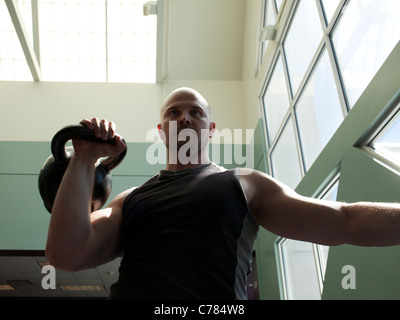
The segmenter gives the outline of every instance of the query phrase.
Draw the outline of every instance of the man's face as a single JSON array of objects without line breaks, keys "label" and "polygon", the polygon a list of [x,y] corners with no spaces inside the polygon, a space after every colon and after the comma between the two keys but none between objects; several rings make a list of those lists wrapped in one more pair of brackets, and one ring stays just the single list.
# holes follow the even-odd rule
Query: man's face
[{"label": "man's face", "polygon": [[[215,124],[210,119],[210,109],[206,100],[199,94],[193,90],[182,89],[175,92],[168,97],[163,106],[161,112],[161,119],[160,128],[165,135],[165,143],[168,149],[171,136],[174,140],[178,138],[181,131],[185,129],[190,129],[183,132],[183,133],[190,132],[197,135],[198,142],[198,147],[201,148],[208,144],[208,138],[212,137],[215,130]],[[190,138],[185,141],[177,141],[177,145],[178,149],[187,142]],[[170,128],[175,129],[176,127],[176,132],[170,132]]]}]

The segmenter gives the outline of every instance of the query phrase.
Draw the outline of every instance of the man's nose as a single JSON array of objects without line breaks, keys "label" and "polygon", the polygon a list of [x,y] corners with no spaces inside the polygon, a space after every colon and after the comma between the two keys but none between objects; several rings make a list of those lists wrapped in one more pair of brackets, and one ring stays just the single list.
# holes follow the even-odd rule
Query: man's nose
[{"label": "man's nose", "polygon": [[190,125],[191,121],[190,117],[189,112],[184,112],[186,111],[182,112],[178,120],[180,121],[177,121],[181,124],[185,123]]}]

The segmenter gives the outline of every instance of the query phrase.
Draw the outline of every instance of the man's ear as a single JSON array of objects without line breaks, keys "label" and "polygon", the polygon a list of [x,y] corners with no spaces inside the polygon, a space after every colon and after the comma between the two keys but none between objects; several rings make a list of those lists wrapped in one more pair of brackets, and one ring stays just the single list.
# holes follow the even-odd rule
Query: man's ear
[{"label": "man's ear", "polygon": [[157,127],[159,135],[161,139],[165,144],[166,142],[165,132],[161,129],[161,124],[158,124]]},{"label": "man's ear", "polygon": [[215,132],[216,126],[217,125],[213,122],[210,123],[209,138],[212,138]]}]

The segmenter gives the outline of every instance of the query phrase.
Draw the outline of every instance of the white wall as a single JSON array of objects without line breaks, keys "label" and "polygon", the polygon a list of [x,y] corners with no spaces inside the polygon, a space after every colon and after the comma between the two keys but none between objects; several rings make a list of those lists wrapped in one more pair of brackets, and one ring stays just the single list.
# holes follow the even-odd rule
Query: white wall
[{"label": "white wall", "polygon": [[53,135],[61,128],[66,125],[77,123],[84,118],[90,118],[95,116],[115,121],[117,125],[118,132],[123,135],[127,142],[146,142],[146,133],[150,130],[155,128],[159,121],[160,107],[165,96],[175,89],[182,86],[190,86],[200,91],[206,98],[212,106],[213,118],[219,128],[241,129],[245,127],[243,119],[243,98],[241,82],[227,81],[181,81],[168,81],[165,85],[155,84],[115,84],[93,83],[7,82],[0,82],[0,105],[2,124],[0,128],[0,141],[50,141]]},{"label": "white wall", "polygon": [[85,83],[15,82],[1,82],[0,87],[0,103],[2,112],[1,117],[3,124],[0,128],[0,141],[49,141],[57,130],[66,125],[70,124],[79,123],[81,119],[95,117],[106,118],[116,122],[120,132],[128,142],[144,141],[147,130],[155,127],[159,116],[159,106],[162,99],[161,85],[142,85]]}]

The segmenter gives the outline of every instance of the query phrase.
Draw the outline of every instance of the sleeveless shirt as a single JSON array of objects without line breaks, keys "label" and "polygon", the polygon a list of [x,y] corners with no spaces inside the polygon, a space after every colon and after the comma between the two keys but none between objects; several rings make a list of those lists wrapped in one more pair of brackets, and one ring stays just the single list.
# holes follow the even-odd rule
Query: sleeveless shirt
[{"label": "sleeveless shirt", "polygon": [[110,299],[171,300],[178,299],[185,300],[230,299],[243,300],[247,298],[246,292],[247,276],[251,270],[252,251],[257,234],[258,228],[248,207],[244,193],[234,171],[225,169],[213,163],[195,168],[176,172],[163,170],[140,187],[134,190],[124,199],[123,212],[122,238],[124,253],[119,270],[119,279],[111,288]]}]

